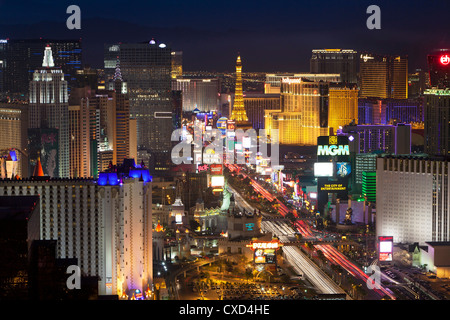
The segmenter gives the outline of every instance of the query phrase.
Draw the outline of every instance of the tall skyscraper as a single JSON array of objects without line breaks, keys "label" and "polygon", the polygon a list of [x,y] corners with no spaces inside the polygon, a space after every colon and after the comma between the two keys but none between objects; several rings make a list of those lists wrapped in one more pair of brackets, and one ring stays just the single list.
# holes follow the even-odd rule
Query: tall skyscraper
[{"label": "tall skyscraper", "polygon": [[450,241],[450,211],[448,206],[450,202],[450,180],[448,172],[449,162],[445,157],[394,156],[386,155],[377,159],[376,198],[377,202],[376,223],[376,230],[377,236],[393,236],[395,243],[411,243],[418,242],[422,244],[428,241]]},{"label": "tall skyscraper", "polygon": [[424,91],[429,85],[429,74],[425,71],[420,69],[416,69],[415,72],[409,74],[408,77],[408,98],[417,98],[422,96]]},{"label": "tall skyscraper", "polygon": [[333,132],[336,133],[339,128],[352,122],[356,124],[358,123],[358,90],[356,86],[352,87],[342,86],[330,86],[329,91],[329,98],[328,121],[328,127],[333,129]]},{"label": "tall skyscraper", "polygon": [[89,116],[90,116],[89,108],[87,104],[81,104],[77,105],[69,105],[69,129],[70,137],[69,141],[70,159],[70,177],[76,178],[93,176],[93,172],[91,170],[91,151],[90,128]]},{"label": "tall skyscraper", "polygon": [[425,112],[424,127],[425,149],[425,153],[432,155],[450,155],[450,88],[445,89],[429,89],[424,92],[425,99],[424,108]]},{"label": "tall skyscraper", "polygon": [[152,152],[166,152],[170,159],[172,124],[171,82],[172,60],[171,49],[163,43],[157,43],[153,38],[150,42],[136,43],[121,43],[110,45],[106,45],[104,54],[105,72],[111,79],[114,75],[116,66],[119,58],[122,76],[127,80],[130,105],[130,117],[137,120],[138,160],[148,161]]},{"label": "tall skyscraper", "polygon": [[337,82],[341,82],[341,75],[338,73],[326,73],[328,74],[322,73],[280,73],[278,74],[266,74],[266,79],[264,85],[264,93],[269,94],[280,94],[281,90],[281,83],[284,78],[302,78],[311,81]]},{"label": "tall skyscraper", "polygon": [[138,168],[133,164],[128,166],[125,171],[120,165],[116,172],[101,172],[97,181],[91,178],[65,179],[42,178],[36,177],[20,180],[0,179],[0,196],[11,198],[21,194],[35,196],[39,195],[40,203],[35,207],[40,210],[36,225],[39,231],[32,233],[42,240],[57,240],[56,251],[57,258],[68,259],[75,258],[79,267],[84,275],[98,277],[98,295],[120,295],[126,293],[130,299],[135,290],[146,291],[153,281],[152,246],[152,183],[147,169]]},{"label": "tall skyscraper", "polygon": [[182,91],[182,101],[183,111],[192,111],[196,109],[202,112],[209,111],[215,111],[218,109],[219,103],[218,95],[220,91],[220,83],[218,78],[179,78],[172,80],[172,90]]},{"label": "tall skyscraper", "polygon": [[111,162],[114,166],[130,156],[130,141],[134,139],[130,135],[130,128],[129,103],[127,95],[114,91],[101,90],[94,95],[82,98],[78,105],[74,105],[70,106],[71,150],[71,176],[76,177],[97,177],[99,171],[107,170]]},{"label": "tall skyscraper", "polygon": [[431,87],[436,87],[442,89],[450,87],[450,49],[442,49],[434,52],[427,57],[429,70],[430,84]]},{"label": "tall skyscraper", "polygon": [[171,51],[172,61],[172,66],[171,75],[172,79],[175,79],[183,76],[182,59],[182,51],[173,51],[172,53]]},{"label": "tall skyscraper", "polygon": [[[48,171],[47,165],[43,167],[46,174],[52,177],[69,177],[70,172],[69,163],[69,121],[68,98],[68,84],[64,77],[63,69],[55,67],[51,47],[47,46],[44,51],[44,55],[42,63],[42,67],[34,72],[32,81],[29,84],[29,129],[45,129],[57,130],[58,141],[52,141],[57,143],[57,154],[52,154],[52,159],[58,158],[55,164],[58,168],[57,171]],[[49,137],[46,132],[42,139],[42,143],[51,138],[53,132]],[[30,161],[36,161],[38,154],[30,154]],[[45,148],[41,147],[41,156],[45,155]],[[36,144],[32,147],[36,148]]]},{"label": "tall skyscraper", "polygon": [[265,120],[264,116],[265,114],[265,110],[280,110],[280,94],[265,94],[261,93],[247,92],[244,96],[244,102],[246,113],[248,117],[250,122],[252,123],[253,129],[265,129]]},{"label": "tall skyscraper", "polygon": [[47,45],[52,48],[54,63],[54,67],[60,67],[63,72],[64,78],[68,84],[69,92],[72,87],[76,87],[76,72],[81,69],[82,57],[82,48],[80,39],[57,40],[53,39],[6,39],[0,45],[0,59],[3,63],[3,81],[3,87],[2,91],[12,94],[28,94],[29,84],[32,79],[34,71],[42,66],[43,54]]},{"label": "tall skyscraper", "polygon": [[384,56],[367,53],[362,53],[360,56],[360,97],[367,97],[388,98],[401,99],[407,99],[408,95],[408,60],[406,56]]},{"label": "tall skyscraper", "polygon": [[[310,81],[303,78],[291,77],[287,77],[282,79],[281,88],[281,106],[280,110],[266,110],[265,121],[265,127],[267,134],[271,134],[272,129],[278,129],[279,137],[279,143],[287,145],[317,145],[317,137],[328,135],[329,82],[320,81]],[[330,79],[335,79],[335,75],[330,75]]]},{"label": "tall skyscraper", "polygon": [[241,59],[239,54],[236,61],[236,71],[235,94],[233,107],[230,119],[235,121],[237,127],[246,128],[251,128],[252,126],[248,119],[245,108],[244,103],[242,81],[242,64]]},{"label": "tall skyscraper", "polygon": [[357,84],[357,77],[359,61],[357,52],[350,49],[317,49],[312,51],[312,56],[310,60],[310,72],[313,73],[340,74],[341,81],[345,83],[350,83]]}]

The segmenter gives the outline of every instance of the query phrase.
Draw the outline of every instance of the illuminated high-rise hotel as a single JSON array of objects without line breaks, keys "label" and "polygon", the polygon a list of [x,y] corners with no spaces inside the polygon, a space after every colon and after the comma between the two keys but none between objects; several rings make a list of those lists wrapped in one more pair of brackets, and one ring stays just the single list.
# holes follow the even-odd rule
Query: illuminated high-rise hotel
[{"label": "illuminated high-rise hotel", "polygon": [[153,152],[165,152],[170,160],[170,150],[172,146],[171,135],[173,130],[172,121],[171,81],[172,67],[172,50],[165,43],[158,43],[153,39],[147,42],[137,43],[119,43],[105,46],[104,56],[105,72],[112,79],[119,58],[120,62],[121,72],[128,84],[128,92],[130,103],[130,117],[137,120],[137,130],[138,162],[143,159],[147,164]]},{"label": "illuminated high-rise hotel", "polygon": [[244,104],[243,92],[242,81],[242,65],[240,56],[238,56],[236,63],[236,74],[235,95],[232,112],[230,118],[236,122],[236,127],[247,128],[252,128],[251,124],[248,120]]},{"label": "illuminated high-rise hotel", "polygon": [[427,57],[429,70],[430,83],[431,87],[434,87],[442,89],[446,88],[450,88],[450,49],[441,49],[434,52]]},{"label": "illuminated high-rise hotel", "polygon": [[344,126],[352,122],[356,124],[358,123],[358,91],[356,87],[349,88],[347,87],[339,87],[330,87],[329,92],[329,99],[328,122],[328,127],[333,129],[333,132],[336,133],[339,128]]},{"label": "illuminated high-rise hotel", "polygon": [[412,243],[417,242],[421,245],[428,241],[439,241],[446,242],[450,241],[450,212],[449,208],[450,198],[450,179],[448,173],[449,162],[447,157],[409,156],[402,156],[387,155],[377,158],[376,176],[376,199],[377,203],[376,222],[376,230],[377,236],[389,235],[394,237],[394,243]]},{"label": "illuminated high-rise hotel", "polygon": [[91,178],[43,179],[35,178],[18,180],[0,179],[0,195],[13,197],[20,194],[39,195],[39,226],[38,236],[40,240],[57,240],[55,257],[65,259],[76,259],[76,263],[84,275],[98,278],[98,295],[118,295],[120,299],[125,292],[131,298],[136,289],[143,292],[152,287],[153,276],[152,215],[152,184],[148,169],[138,168],[128,160],[127,165],[128,175],[120,166],[116,172],[101,172],[97,181]]},{"label": "illuminated high-rise hotel", "polygon": [[360,97],[366,98],[369,97],[375,97],[384,99],[388,98],[397,99],[408,99],[408,58],[405,56],[383,56],[366,53],[362,53],[360,56]]},{"label": "illuminated high-rise hotel", "polygon": [[360,97],[375,97],[379,98],[408,99],[408,60],[406,56],[383,56],[366,53],[362,53],[360,56]]},{"label": "illuminated high-rise hotel", "polygon": [[[317,137],[328,135],[329,131],[328,127],[329,111],[329,91],[330,83],[323,81],[311,81],[303,78],[285,77],[281,83],[281,101],[279,110],[265,110],[265,128],[269,136],[273,129],[278,129],[279,139],[279,144],[290,145],[317,145]],[[335,79],[337,75],[330,75],[331,80]]]},{"label": "illuminated high-rise hotel", "polygon": [[450,89],[427,89],[424,94],[425,98],[424,109],[425,110],[424,123],[425,153],[432,155],[443,155],[447,156],[450,155]]},{"label": "illuminated high-rise hotel", "polygon": [[76,72],[80,70],[82,58],[82,44],[81,39],[66,40],[46,39],[39,38],[37,39],[14,39],[0,40],[0,70],[3,64],[3,78],[0,83],[3,81],[3,86],[0,90],[4,92],[14,93],[26,96],[28,94],[29,84],[33,77],[33,72],[42,66],[43,53],[47,44],[51,47],[53,52],[54,66],[62,69],[64,77],[68,84],[69,93],[72,87],[76,87]]},{"label": "illuminated high-rise hotel", "polygon": [[317,74],[333,74],[335,73],[340,74],[341,82],[357,84],[358,62],[359,64],[358,55],[356,51],[349,49],[316,49],[312,51],[312,56],[310,60],[310,72]]},{"label": "illuminated high-rise hotel", "polygon": [[31,129],[51,130],[45,133],[42,131],[38,132],[34,130],[33,134],[42,135],[42,143],[51,140],[55,140],[51,137],[59,137],[54,141],[50,141],[58,147],[52,149],[51,154],[45,154],[45,148],[40,148],[33,143],[30,144],[34,151],[30,150],[30,162],[36,161],[39,152],[42,160],[44,155],[48,161],[48,166],[44,165],[43,167],[45,174],[54,177],[69,177],[69,120],[68,97],[68,85],[65,79],[63,70],[55,67],[51,47],[47,46],[45,49],[42,67],[33,73],[33,79],[30,83],[29,102],[29,128]]},{"label": "illuminated high-rise hotel", "polygon": [[171,65],[172,63],[171,77],[172,79],[176,79],[177,78],[182,77],[183,73],[182,62],[182,51],[173,51],[172,53],[171,51],[172,60]]},{"label": "illuminated high-rise hotel", "polygon": [[197,109],[202,112],[209,111],[213,111],[218,109],[219,103],[220,82],[218,78],[179,78],[172,80],[172,90],[177,91],[182,91],[182,111],[193,111]]},{"label": "illuminated high-rise hotel", "polygon": [[331,130],[336,133],[338,129],[352,122],[358,124],[358,89],[354,86],[347,86],[343,84],[338,84],[340,78],[339,74],[323,74],[313,75],[310,79],[307,73],[305,76],[284,77],[281,82],[281,87],[280,110],[265,110],[265,128],[269,136],[272,129],[278,129],[279,139],[279,144],[290,145],[316,145],[318,136],[327,136]]}]

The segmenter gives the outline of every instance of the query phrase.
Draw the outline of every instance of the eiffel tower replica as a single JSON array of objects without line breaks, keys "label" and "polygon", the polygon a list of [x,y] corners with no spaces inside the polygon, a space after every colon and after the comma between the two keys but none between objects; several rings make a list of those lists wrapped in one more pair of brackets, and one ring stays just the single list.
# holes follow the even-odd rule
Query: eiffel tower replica
[{"label": "eiffel tower replica", "polygon": [[240,55],[238,55],[236,63],[236,75],[235,94],[233,108],[232,113],[230,118],[235,121],[235,125],[237,129],[241,129],[246,130],[252,128],[252,123],[248,119],[244,105],[243,93],[242,78],[242,65]]}]

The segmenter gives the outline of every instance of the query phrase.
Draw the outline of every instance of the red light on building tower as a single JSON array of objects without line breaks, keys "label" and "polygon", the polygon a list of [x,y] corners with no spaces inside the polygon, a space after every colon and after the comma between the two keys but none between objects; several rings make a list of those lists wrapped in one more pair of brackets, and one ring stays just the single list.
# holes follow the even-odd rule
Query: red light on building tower
[{"label": "red light on building tower", "polygon": [[447,55],[442,55],[440,58],[440,63],[443,65],[448,65],[450,63],[450,59],[449,55],[445,54]]}]

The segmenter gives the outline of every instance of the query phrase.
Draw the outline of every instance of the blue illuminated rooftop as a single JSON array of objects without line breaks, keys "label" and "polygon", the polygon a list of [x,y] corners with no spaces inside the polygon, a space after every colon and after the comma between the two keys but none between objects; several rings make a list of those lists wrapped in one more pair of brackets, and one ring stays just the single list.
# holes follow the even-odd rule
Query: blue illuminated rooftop
[{"label": "blue illuminated rooftop", "polygon": [[146,183],[152,181],[152,177],[148,169],[143,162],[139,165],[136,165],[134,159],[124,159],[122,165],[116,166],[110,164],[109,169],[103,172],[99,173],[97,184],[103,186],[108,185],[112,186],[119,185],[123,182],[124,179],[133,179],[137,178]]}]

